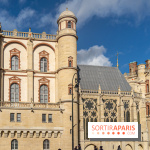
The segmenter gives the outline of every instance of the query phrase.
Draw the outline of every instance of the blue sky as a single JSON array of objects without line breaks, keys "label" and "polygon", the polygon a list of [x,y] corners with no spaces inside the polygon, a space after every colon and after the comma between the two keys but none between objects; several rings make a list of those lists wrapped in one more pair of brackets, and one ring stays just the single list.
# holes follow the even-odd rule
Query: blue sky
[{"label": "blue sky", "polygon": [[122,73],[129,72],[128,66],[129,62],[136,61],[140,64],[141,63],[145,63],[145,60],[150,59],[150,0],[84,0],[21,0],[0,0],[0,21],[2,25],[3,30],[12,30],[16,28],[18,30],[27,32],[30,26],[33,32],[40,33],[44,31],[50,34],[56,34],[57,29],[57,25],[56,21],[62,11],[64,11],[68,6],[68,9],[74,12],[78,19],[77,27],[78,43],[78,63],[82,64],[97,65],[112,66],[116,66],[116,56],[117,50],[119,53],[119,68]]}]

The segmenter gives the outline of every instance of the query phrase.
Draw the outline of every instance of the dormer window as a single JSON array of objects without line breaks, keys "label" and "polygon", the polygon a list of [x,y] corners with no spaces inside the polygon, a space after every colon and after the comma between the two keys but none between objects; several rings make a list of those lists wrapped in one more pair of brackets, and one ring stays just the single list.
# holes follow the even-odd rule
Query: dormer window
[{"label": "dormer window", "polygon": [[66,27],[71,28],[71,21],[68,21],[68,26]]}]

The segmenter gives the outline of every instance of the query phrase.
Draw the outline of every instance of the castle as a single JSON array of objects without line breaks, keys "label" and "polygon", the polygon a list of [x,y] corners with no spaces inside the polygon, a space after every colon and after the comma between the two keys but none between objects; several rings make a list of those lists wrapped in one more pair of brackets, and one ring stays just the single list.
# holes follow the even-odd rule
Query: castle
[{"label": "castle", "polygon": [[[46,34],[45,32],[41,33],[32,33],[31,29],[27,32],[20,32],[15,29],[11,31],[2,30],[1,25],[0,28],[0,109],[0,150],[29,150],[33,149],[38,150],[72,150],[72,142],[74,147],[80,144],[82,150],[93,150],[95,145],[97,147],[103,146],[103,150],[117,150],[118,146],[123,150],[149,150],[149,144],[150,129],[149,118],[149,61],[147,61],[146,71],[144,64],[137,67],[137,63],[130,63],[130,74],[125,74],[125,78],[121,73],[117,67],[90,66],[84,65],[77,65],[77,43],[78,37],[76,33],[76,27],[77,19],[73,12],[67,9],[61,13],[57,21],[58,27],[57,35]],[[91,142],[88,138],[88,130],[87,126],[88,122],[139,122],[141,125],[141,141],[111,141],[99,141]],[[77,91],[75,88],[77,84]]]}]

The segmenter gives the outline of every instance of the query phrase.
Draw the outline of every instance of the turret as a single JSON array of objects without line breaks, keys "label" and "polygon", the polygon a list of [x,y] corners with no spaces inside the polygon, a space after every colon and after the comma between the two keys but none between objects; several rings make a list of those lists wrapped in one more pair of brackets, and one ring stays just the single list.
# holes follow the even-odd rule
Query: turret
[{"label": "turret", "polygon": [[[63,104],[65,109],[65,113],[63,115],[65,130],[64,135],[69,138],[68,139],[64,139],[64,143],[67,143],[64,147],[70,149],[71,149],[72,143],[72,135],[70,131],[71,131],[72,127],[72,116],[72,91],[73,93],[73,101],[74,99],[73,108],[73,120],[74,128],[73,126],[74,134],[74,146],[78,146],[78,114],[77,97],[77,93],[74,88],[72,90],[72,78],[73,80],[73,86],[75,86],[75,78],[77,78],[77,40],[78,38],[76,34],[76,27],[77,19],[73,12],[72,12],[67,9],[65,11],[61,13],[57,21],[58,25],[58,29],[57,38],[58,43],[57,66],[58,73],[57,77],[58,93],[58,98]],[[70,144],[69,148],[68,145],[69,142]],[[69,121],[69,123],[65,123]],[[74,75],[74,80],[73,78]]]}]

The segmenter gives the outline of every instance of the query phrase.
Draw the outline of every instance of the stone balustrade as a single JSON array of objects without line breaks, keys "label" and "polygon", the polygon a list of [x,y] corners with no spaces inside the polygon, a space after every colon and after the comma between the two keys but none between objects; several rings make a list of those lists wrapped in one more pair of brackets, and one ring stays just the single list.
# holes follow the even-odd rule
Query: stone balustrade
[{"label": "stone balustrade", "polygon": [[40,39],[45,40],[56,40],[56,35],[48,34],[45,33],[47,32],[39,33],[25,32],[20,32],[15,29],[13,31],[9,31],[5,30],[2,31],[3,35],[7,37],[11,37],[26,38]]}]

